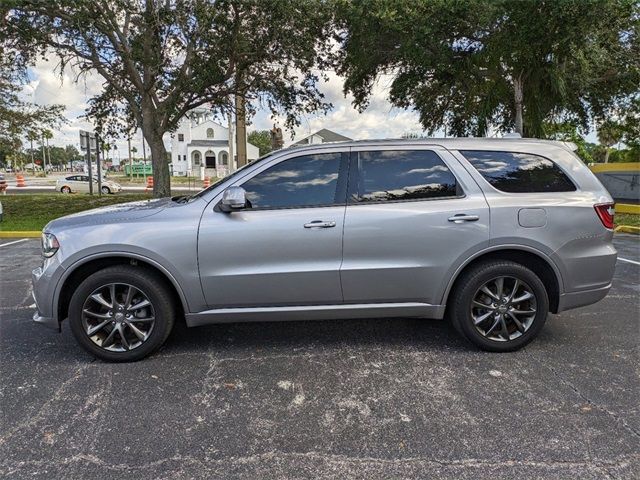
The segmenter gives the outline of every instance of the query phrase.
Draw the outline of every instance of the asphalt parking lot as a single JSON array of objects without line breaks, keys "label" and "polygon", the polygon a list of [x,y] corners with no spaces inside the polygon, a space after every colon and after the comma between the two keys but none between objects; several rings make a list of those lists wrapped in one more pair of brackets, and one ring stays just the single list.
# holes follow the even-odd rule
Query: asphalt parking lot
[{"label": "asphalt parking lot", "polygon": [[640,470],[640,243],[637,236],[615,235],[620,258],[610,296],[595,305],[550,317],[539,339],[525,349],[508,355],[479,352],[463,342],[446,322],[402,319],[215,325],[190,330],[178,324],[165,347],[148,359],[134,364],[107,364],[93,359],[76,345],[66,324],[61,335],[31,322],[30,270],[39,264],[39,242],[0,239],[0,478],[130,478],[134,479],[191,478],[213,479],[322,478],[638,478]]}]

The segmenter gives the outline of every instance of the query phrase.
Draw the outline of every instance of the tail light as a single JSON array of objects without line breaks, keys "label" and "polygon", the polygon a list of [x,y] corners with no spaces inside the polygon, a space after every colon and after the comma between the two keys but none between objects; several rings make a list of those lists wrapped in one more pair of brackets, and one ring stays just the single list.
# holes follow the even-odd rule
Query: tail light
[{"label": "tail light", "polygon": [[605,228],[610,229],[614,229],[614,218],[615,210],[614,208],[615,204],[611,203],[601,204],[594,205],[596,212],[602,223]]}]

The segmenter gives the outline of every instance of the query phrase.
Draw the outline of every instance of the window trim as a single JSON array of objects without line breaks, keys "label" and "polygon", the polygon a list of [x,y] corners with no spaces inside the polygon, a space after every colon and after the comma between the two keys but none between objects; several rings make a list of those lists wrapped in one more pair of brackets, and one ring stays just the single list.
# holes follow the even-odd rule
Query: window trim
[{"label": "window trim", "polygon": [[[489,150],[481,149],[457,149],[456,151],[464,161],[468,163],[471,169],[471,175],[475,174],[489,187],[495,192],[504,195],[514,195],[518,196],[523,195],[543,195],[565,193],[571,193],[581,191],[573,179],[559,163],[544,155],[538,153],[534,153],[530,151],[512,150],[497,150],[493,149]],[[496,188],[473,164],[466,156],[463,152],[482,152],[501,153],[514,154],[531,155],[539,157],[550,162],[560,170],[574,187],[574,190],[556,191],[544,191],[522,192],[509,192]]]},{"label": "window trim", "polygon": [[[336,191],[334,195],[334,202],[329,204],[300,205],[292,206],[270,207],[255,207],[241,209],[239,212],[254,212],[276,210],[304,209],[313,208],[342,207],[346,206],[347,187],[349,168],[349,150],[338,151],[300,152],[302,154],[286,157],[277,162],[274,162],[249,177],[244,177],[231,185],[242,187],[247,182],[266,171],[284,162],[298,158],[307,156],[327,154],[340,154]],[[219,200],[214,208],[216,211],[220,211],[219,206],[222,199]],[[339,202],[340,198],[342,198],[342,202]]]},{"label": "window trim", "polygon": [[[371,148],[352,150],[350,156],[349,177],[347,195],[347,206],[354,206],[403,203],[429,202],[445,200],[462,199],[467,196],[458,177],[452,168],[438,152],[435,148],[413,148],[409,145],[405,147],[402,146]],[[358,165],[358,157],[361,152],[378,152],[381,151],[394,151],[431,152],[436,155],[456,180],[456,195],[437,197],[387,200],[374,200],[365,202],[354,200],[353,196],[359,196],[358,187],[360,172]]]}]

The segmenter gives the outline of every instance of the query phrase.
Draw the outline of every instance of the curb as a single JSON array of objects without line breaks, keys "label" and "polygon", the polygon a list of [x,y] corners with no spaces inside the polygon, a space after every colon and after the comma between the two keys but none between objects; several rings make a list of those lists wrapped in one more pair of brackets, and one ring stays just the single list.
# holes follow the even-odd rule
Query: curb
[{"label": "curb", "polygon": [[640,205],[628,204],[624,204],[620,203],[615,205],[615,209],[616,213],[636,214],[640,214]]},{"label": "curb", "polygon": [[621,226],[616,227],[614,231],[616,233],[625,233],[636,234],[640,234],[640,227],[623,225],[619,225]]},{"label": "curb", "polygon": [[0,231],[0,238],[40,238],[41,234],[41,231]]}]

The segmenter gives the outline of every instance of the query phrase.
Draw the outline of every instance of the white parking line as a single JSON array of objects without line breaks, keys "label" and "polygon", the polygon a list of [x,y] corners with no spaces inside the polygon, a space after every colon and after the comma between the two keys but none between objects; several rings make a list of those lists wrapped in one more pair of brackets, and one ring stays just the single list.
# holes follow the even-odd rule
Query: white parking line
[{"label": "white parking line", "polygon": [[619,257],[618,256],[618,260],[629,263],[636,265],[640,265],[640,262],[632,260]]},{"label": "white parking line", "polygon": [[6,246],[7,246],[18,243],[23,242],[29,240],[28,238],[23,238],[25,239],[22,239],[14,241],[1,244],[0,243],[0,248]]}]

